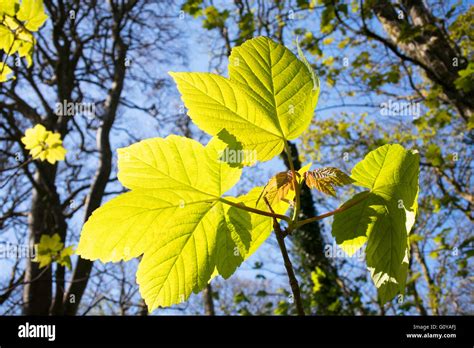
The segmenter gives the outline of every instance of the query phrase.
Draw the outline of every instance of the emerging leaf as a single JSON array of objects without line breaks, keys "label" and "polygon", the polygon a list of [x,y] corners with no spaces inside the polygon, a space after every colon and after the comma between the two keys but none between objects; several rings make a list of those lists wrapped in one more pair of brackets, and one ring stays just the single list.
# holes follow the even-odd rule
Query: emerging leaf
[{"label": "emerging leaf", "polygon": [[337,168],[331,167],[327,167],[325,168],[321,168],[306,172],[304,176],[306,184],[309,188],[314,188],[321,192],[332,196],[336,196],[335,186],[343,186],[352,183],[353,181],[349,176]]},{"label": "emerging leaf", "polygon": [[[262,191],[260,196],[257,201],[257,204],[262,197],[266,198],[272,207],[279,202],[287,198],[290,191],[295,191],[295,188],[292,171],[286,171],[284,172],[280,172],[270,179]],[[299,176],[298,172],[295,173]]]}]

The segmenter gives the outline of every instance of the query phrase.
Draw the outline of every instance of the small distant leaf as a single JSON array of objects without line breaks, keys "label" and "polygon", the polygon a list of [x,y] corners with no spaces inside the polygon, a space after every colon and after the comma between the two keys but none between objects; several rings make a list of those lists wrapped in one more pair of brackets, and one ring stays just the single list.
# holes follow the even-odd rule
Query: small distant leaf
[{"label": "small distant leaf", "polygon": [[71,258],[70,258],[74,253],[74,248],[72,245],[61,250],[60,254],[59,254],[57,262],[61,265],[68,268],[69,269],[71,269]]},{"label": "small distant leaf", "polygon": [[10,79],[14,79],[14,76],[10,76],[13,72],[11,68],[7,65],[4,63],[0,63],[0,83],[8,81]]},{"label": "small distant leaf", "polygon": [[34,159],[38,159],[42,161],[46,160],[52,164],[65,159],[67,151],[62,145],[62,141],[59,134],[48,130],[41,124],[37,124],[35,127],[27,129],[25,132],[25,136],[21,138],[21,140],[27,150],[29,150],[30,154]]},{"label": "small distant leaf", "polygon": [[60,236],[57,233],[51,236],[49,235],[42,235],[39,243],[35,245],[36,254],[33,262],[39,263],[39,269],[47,266],[53,262],[56,262],[61,265],[70,268],[71,264],[70,256],[73,255],[74,251],[73,246],[70,246],[64,249],[64,244],[61,240]]},{"label": "small distant leaf", "polygon": [[311,272],[311,279],[313,283],[313,289],[312,287],[313,294],[315,294],[319,292],[322,286],[322,284],[321,280],[325,278],[326,276],[325,272],[319,267],[318,268],[317,266],[315,271]]},{"label": "small distant leaf", "polygon": [[25,22],[24,24],[26,28],[30,31],[38,31],[39,29],[44,23],[48,18],[44,10],[43,0],[22,0],[19,10],[17,14],[17,18],[21,21]]},{"label": "small distant leaf", "polygon": [[13,32],[7,26],[3,25],[0,24],[0,49],[4,51],[5,53],[9,53],[12,54],[13,49],[12,45],[15,39],[15,36]]},{"label": "small distant leaf", "polygon": [[409,243],[412,244],[410,243],[415,243],[423,240],[424,238],[425,237],[417,234],[411,234],[409,237]]},{"label": "small distant leaf", "polygon": [[336,196],[335,186],[343,186],[352,183],[353,181],[349,176],[340,170],[336,168],[332,167],[327,167],[325,168],[321,168],[306,172],[305,175],[305,179],[306,185],[310,188],[314,188],[324,193],[332,196]]}]

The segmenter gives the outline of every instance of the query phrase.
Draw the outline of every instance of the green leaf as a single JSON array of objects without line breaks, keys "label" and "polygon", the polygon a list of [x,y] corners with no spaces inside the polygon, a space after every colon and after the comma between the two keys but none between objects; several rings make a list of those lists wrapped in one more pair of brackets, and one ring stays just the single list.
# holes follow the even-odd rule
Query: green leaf
[{"label": "green leaf", "polygon": [[119,150],[119,179],[123,185],[133,190],[113,199],[95,211],[83,227],[77,253],[87,259],[99,259],[104,262],[126,260],[143,255],[137,273],[137,280],[142,295],[151,311],[159,306],[169,306],[186,300],[192,292],[199,292],[217,272],[224,277],[229,277],[241,263],[248,256],[265,240],[272,230],[271,218],[257,216],[224,203],[226,200],[254,206],[258,195],[257,189],[242,197],[237,198],[221,196],[239,180],[241,169],[232,167],[219,160],[220,152],[225,145],[215,137],[205,147],[191,139],[175,136],[164,138],[149,139]]},{"label": "green leaf", "polygon": [[322,286],[322,284],[321,280],[325,278],[326,276],[325,272],[319,267],[316,267],[315,271],[312,271],[311,274],[311,279],[313,283],[313,285],[312,290],[313,294],[317,294],[320,290]]},{"label": "green leaf", "polygon": [[[85,258],[99,259],[103,262],[129,260],[142,254],[160,233],[167,219],[176,224],[175,216],[184,211],[194,210],[207,214],[223,193],[229,189],[239,180],[241,171],[217,160],[217,141],[212,141],[205,147],[193,140],[173,135],[166,138],[155,138],[142,141],[126,148],[118,149],[119,160],[118,165],[119,169],[118,178],[124,186],[133,190],[113,199],[95,211],[84,226],[77,252]],[[112,223],[114,227],[114,234],[110,233]]]},{"label": "green leaf", "polygon": [[[355,195],[354,197],[343,204],[341,208],[351,205],[353,205],[353,207],[339,214],[335,215],[332,227],[332,233],[336,240],[336,242],[350,257],[365,244],[367,240],[367,236],[372,230],[376,220],[372,218],[373,214],[373,208],[371,208],[367,197],[370,193],[368,190]],[[354,205],[353,204],[357,202],[361,202]]]},{"label": "green leaf", "polygon": [[2,25],[0,25],[0,49],[2,50],[6,53],[10,52],[10,54],[12,53],[13,49],[12,45],[15,40],[15,36],[13,32],[6,26]]},{"label": "green leaf", "polygon": [[[141,293],[151,310],[159,306],[166,306],[186,300],[192,292],[196,293],[203,289],[212,277],[218,273],[225,278],[229,278],[240,264],[257,250],[260,245],[267,239],[272,230],[272,222],[271,218],[249,213],[245,211],[219,202],[211,208],[202,207],[200,211],[197,206],[192,211],[183,209],[167,226],[168,233],[160,235],[153,243],[157,246],[146,252],[138,268],[137,277]],[[226,199],[243,204],[249,207],[254,207],[261,187],[257,187],[246,195],[238,198],[226,197]],[[280,204],[279,212],[286,210],[287,206]],[[176,226],[176,221],[182,222]],[[264,207],[259,205],[260,210]]]},{"label": "green leaf", "polygon": [[385,302],[393,298],[397,293],[402,292],[405,286],[408,263],[408,235],[414,223],[417,209],[419,158],[417,152],[405,150],[401,145],[385,145],[371,152],[353,168],[351,177],[355,180],[355,184],[371,190],[356,195],[341,207],[350,207],[335,215],[332,232],[337,242],[347,253],[352,254],[367,241],[366,256],[367,265],[378,291],[381,302]]},{"label": "green leaf", "polygon": [[225,130],[236,138],[242,145],[245,150],[255,151],[259,161],[266,161],[281,153],[287,140],[295,139],[309,126],[317,100],[319,90],[313,91],[314,84],[311,73],[302,61],[298,60],[294,54],[286,48],[265,37],[259,37],[246,42],[240,47],[234,48],[229,59],[229,78],[207,73],[170,73],[176,83],[191,118],[203,130],[212,135],[216,135]]},{"label": "green leaf", "polygon": [[206,147],[194,140],[170,134],[167,138],[156,138],[145,140],[125,148],[118,149],[118,178],[123,185],[130,189],[181,189],[199,191],[209,196],[219,197],[237,183],[240,178],[241,169],[231,167],[219,159],[224,144],[216,138],[212,139]]},{"label": "green leaf", "polygon": [[68,246],[70,247],[67,247],[62,250],[61,251],[58,257],[58,261],[57,262],[61,265],[68,268],[69,269],[71,269],[71,257],[74,253],[74,247],[72,246]]}]

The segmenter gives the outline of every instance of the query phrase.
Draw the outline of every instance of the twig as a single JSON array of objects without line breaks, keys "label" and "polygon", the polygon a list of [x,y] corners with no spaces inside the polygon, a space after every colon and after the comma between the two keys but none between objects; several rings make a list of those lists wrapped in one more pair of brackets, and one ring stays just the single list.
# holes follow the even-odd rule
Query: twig
[{"label": "twig", "polygon": [[225,199],[226,198],[220,198],[219,201],[222,201],[221,202],[232,206],[243,210],[257,214],[274,218],[283,220],[289,222],[291,221],[289,217],[284,215],[273,213],[275,212],[269,212],[254,208],[246,206],[242,204],[233,202]]},{"label": "twig", "polygon": [[325,218],[342,212],[356,205],[364,200],[368,197],[370,192],[366,191],[367,193],[361,196],[361,198],[359,199],[344,205],[334,210],[321,215],[303,220],[296,223],[294,227],[296,229],[306,224],[321,220]]},{"label": "twig", "polygon": [[[290,286],[292,290],[293,296],[296,306],[298,315],[305,316],[299,285],[296,277],[294,271],[286,246],[284,241],[285,235],[275,217],[273,217],[273,225],[276,236],[280,249],[282,255],[289,280]],[[265,196],[264,198],[265,202],[272,213],[275,213]]]}]

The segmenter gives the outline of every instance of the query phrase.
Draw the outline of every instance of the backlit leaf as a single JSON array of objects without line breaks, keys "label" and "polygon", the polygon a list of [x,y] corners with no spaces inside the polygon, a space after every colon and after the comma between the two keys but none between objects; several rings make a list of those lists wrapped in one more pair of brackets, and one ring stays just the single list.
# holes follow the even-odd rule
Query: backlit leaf
[{"label": "backlit leaf", "polygon": [[201,129],[212,135],[216,135],[224,131],[234,136],[242,145],[245,150],[255,151],[259,161],[266,161],[281,153],[287,140],[295,139],[309,126],[317,100],[319,89],[313,91],[314,83],[310,72],[303,62],[286,48],[265,37],[259,37],[248,41],[241,46],[234,48],[229,59],[229,78],[207,73],[170,73],[174,79],[190,116]]},{"label": "backlit leaf", "polygon": [[367,241],[366,256],[367,266],[371,273],[372,278],[378,290],[380,301],[383,303],[390,300],[397,294],[403,291],[406,281],[409,249],[408,236],[414,222],[417,209],[419,158],[417,152],[405,150],[401,145],[385,145],[371,152],[353,168],[351,177],[355,180],[355,184],[371,190],[356,195],[341,207],[350,206],[346,210],[335,215],[332,232],[337,242],[348,254],[353,254]]},{"label": "backlit leaf", "polygon": [[226,278],[267,238],[273,228],[271,218],[258,216],[223,203],[227,200],[253,207],[258,196],[258,187],[245,196],[236,198],[223,196],[240,178],[241,170],[219,160],[220,152],[225,144],[214,138],[206,147],[191,139],[175,136],[164,138],[149,139],[119,150],[119,181],[132,190],[113,199],[95,211],[84,226],[77,252],[85,259],[99,259],[104,262],[126,260],[143,255],[136,275],[140,291],[150,310],[163,306],[169,306],[186,300],[192,292],[199,292],[217,272]]}]

